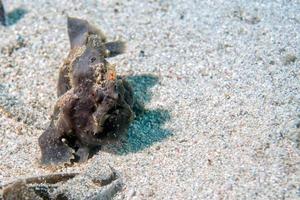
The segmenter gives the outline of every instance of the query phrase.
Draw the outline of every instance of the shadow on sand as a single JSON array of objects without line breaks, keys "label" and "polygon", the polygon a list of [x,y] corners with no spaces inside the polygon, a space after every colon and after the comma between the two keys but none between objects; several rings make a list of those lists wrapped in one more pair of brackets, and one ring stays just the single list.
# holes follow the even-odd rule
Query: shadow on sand
[{"label": "shadow on sand", "polygon": [[10,26],[15,24],[21,19],[22,19],[27,12],[28,11],[22,8],[17,8],[13,10],[12,11],[7,13],[6,26]]},{"label": "shadow on sand", "polygon": [[[168,111],[163,109],[159,109],[151,110],[144,109],[142,113],[140,106],[135,106],[134,110],[137,116],[130,126],[128,132],[127,136],[121,140],[121,143],[119,147],[113,146],[113,152],[122,155],[130,153],[134,153],[142,150],[151,146],[153,143],[158,142],[172,135],[171,131],[163,128],[164,123],[170,119],[170,115]],[[154,76],[150,75],[141,75],[137,76],[130,76],[125,78],[131,85],[134,91],[135,99],[142,104],[145,104],[151,100],[152,93],[148,90],[158,83],[158,78]]]}]

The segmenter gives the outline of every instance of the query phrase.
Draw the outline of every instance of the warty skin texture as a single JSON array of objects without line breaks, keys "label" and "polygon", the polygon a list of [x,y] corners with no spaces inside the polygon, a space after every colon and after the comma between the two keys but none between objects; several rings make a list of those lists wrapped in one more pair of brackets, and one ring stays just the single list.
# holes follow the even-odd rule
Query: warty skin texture
[{"label": "warty skin texture", "polygon": [[71,47],[70,53],[60,69],[57,92],[59,98],[55,106],[50,125],[43,134],[39,137],[39,144],[42,154],[42,164],[50,164],[69,163],[72,159],[81,162],[86,161],[94,150],[100,147],[100,145],[108,140],[118,138],[119,135],[125,133],[134,116],[132,109],[133,105],[133,93],[131,87],[126,81],[116,75],[115,66],[108,63],[104,58],[124,52],[124,43],[119,41],[106,43],[106,39],[101,31],[96,29],[84,20],[73,18],[68,18],[68,30]]}]

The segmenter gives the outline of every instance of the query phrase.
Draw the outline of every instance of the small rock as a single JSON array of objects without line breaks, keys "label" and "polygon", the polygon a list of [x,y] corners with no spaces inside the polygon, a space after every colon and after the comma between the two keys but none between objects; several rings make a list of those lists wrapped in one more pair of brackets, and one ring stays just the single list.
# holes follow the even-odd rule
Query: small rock
[{"label": "small rock", "polygon": [[189,141],[187,139],[183,139],[179,141],[179,143],[183,143]]},{"label": "small rock", "polygon": [[145,53],[142,49],[139,54],[140,57],[144,57],[145,55]]},{"label": "small rock", "polygon": [[268,63],[271,65],[274,65],[275,63],[276,62],[272,60]]},{"label": "small rock", "polygon": [[284,60],[284,64],[287,65],[294,63],[297,59],[297,57],[295,55],[291,54],[287,54]]}]

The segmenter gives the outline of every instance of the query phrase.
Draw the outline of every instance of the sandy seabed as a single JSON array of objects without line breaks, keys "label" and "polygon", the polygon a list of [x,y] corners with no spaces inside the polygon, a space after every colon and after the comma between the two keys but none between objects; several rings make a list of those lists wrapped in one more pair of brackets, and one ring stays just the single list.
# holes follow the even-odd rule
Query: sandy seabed
[{"label": "sandy seabed", "polygon": [[[94,174],[102,165],[96,163],[107,163],[120,172],[124,183],[123,190],[116,195],[116,199],[300,199],[300,22],[300,2],[296,0],[286,1],[276,0],[272,1],[178,0],[83,1],[51,0],[36,1],[30,0],[5,1],[9,24],[0,29],[0,185],[21,178],[60,172],[84,172],[91,167]],[[67,16],[82,18],[103,29],[110,39],[119,37],[126,41],[128,48],[126,53],[111,59],[110,62],[117,64],[118,73],[127,77],[133,86],[137,98],[145,104],[146,110],[145,114],[134,121],[128,131],[128,138],[120,145],[107,145],[86,163],[65,167],[50,168],[39,165],[40,151],[37,140],[49,123],[52,110],[56,100],[56,85],[59,67],[68,53],[69,47],[66,23]],[[76,190],[85,190],[78,184]]]}]

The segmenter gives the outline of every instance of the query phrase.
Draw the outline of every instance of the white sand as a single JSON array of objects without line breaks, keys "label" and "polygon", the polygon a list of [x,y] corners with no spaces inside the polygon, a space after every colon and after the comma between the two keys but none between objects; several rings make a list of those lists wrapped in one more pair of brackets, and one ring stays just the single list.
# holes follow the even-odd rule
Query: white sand
[{"label": "white sand", "polygon": [[[28,12],[19,20],[7,27],[0,27],[0,184],[12,181],[17,178],[59,172],[75,171],[84,172],[94,163],[101,162],[109,164],[121,172],[125,186],[122,192],[117,195],[115,199],[295,199],[300,197],[300,80],[300,2],[296,0],[286,1],[260,1],[190,0],[162,1],[158,0],[102,1],[90,1],[86,3],[82,1],[52,0],[39,1],[27,0],[5,1],[8,13],[20,7]],[[107,146],[85,164],[77,164],[71,167],[46,168],[39,165],[40,151],[36,140],[49,123],[49,118],[56,99],[56,84],[59,66],[68,53],[69,47],[66,26],[66,15],[88,19],[92,23],[102,28],[110,37],[121,36],[128,44],[128,52],[109,61],[117,63],[119,74],[130,75],[138,97],[144,101],[148,110],[144,116],[134,122],[129,131],[129,138],[122,148]],[[21,47],[8,55],[8,47]],[[17,37],[24,38],[24,46],[21,41],[17,46]],[[93,166],[95,174],[98,168]]]}]

